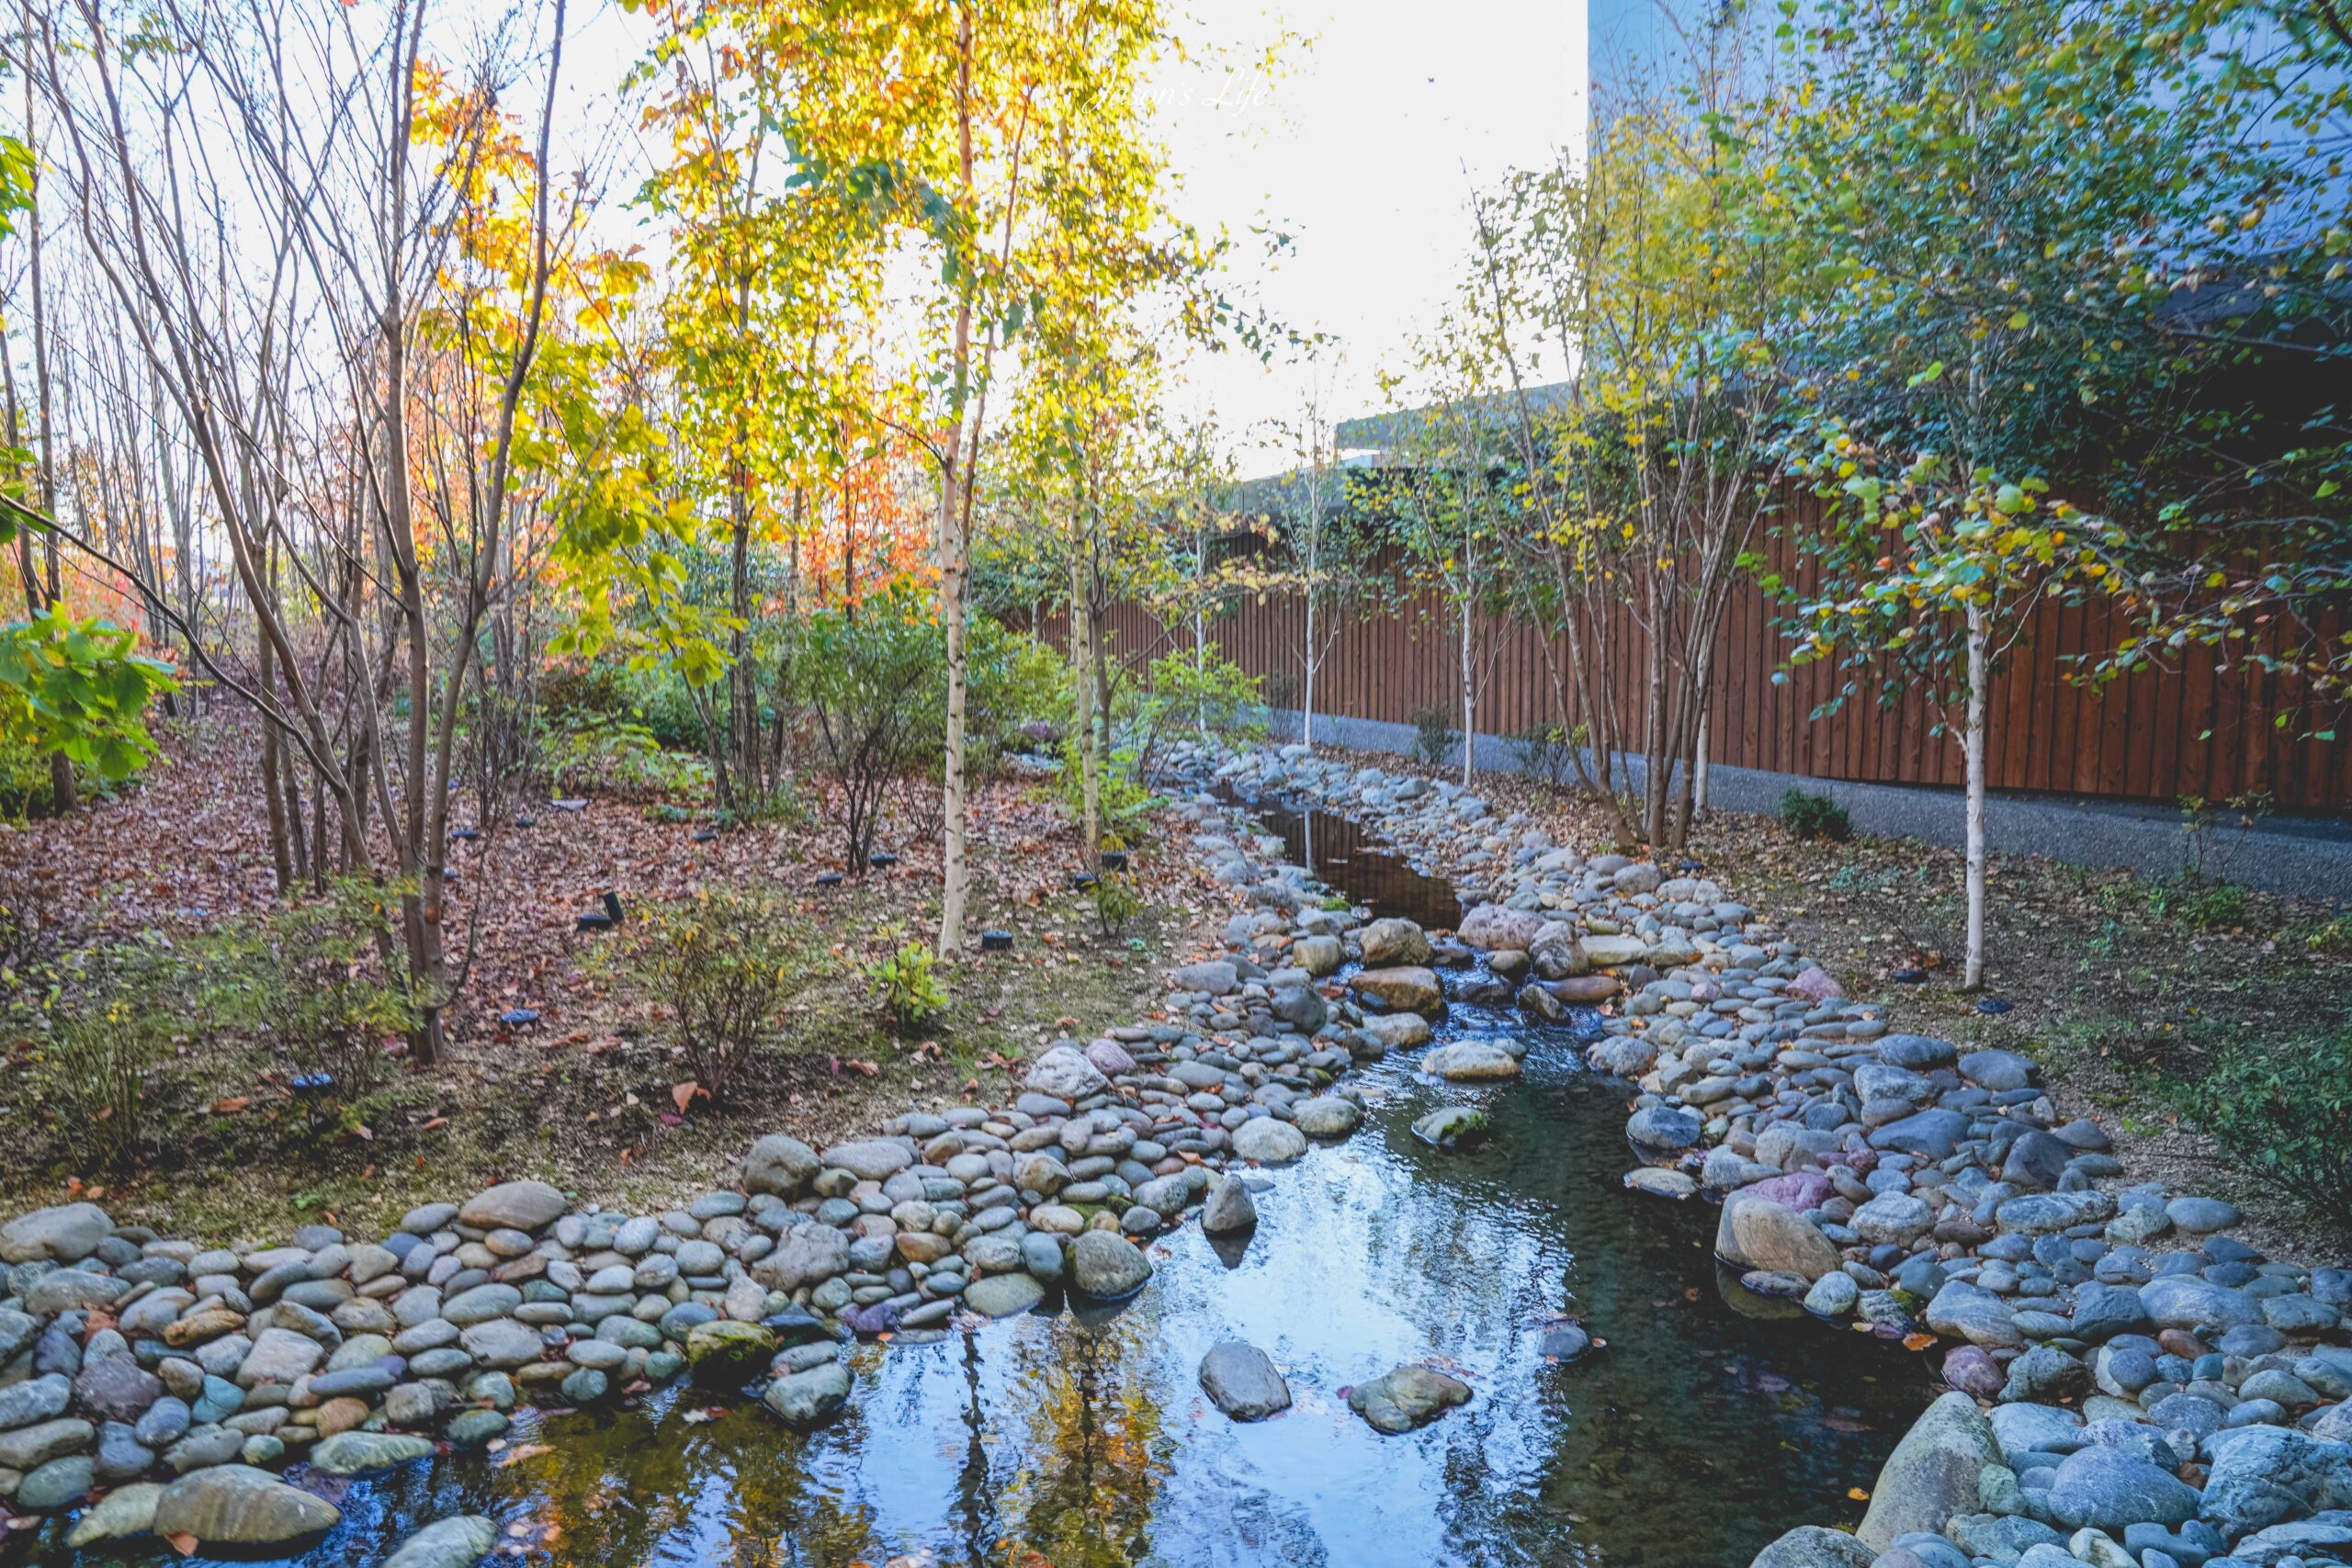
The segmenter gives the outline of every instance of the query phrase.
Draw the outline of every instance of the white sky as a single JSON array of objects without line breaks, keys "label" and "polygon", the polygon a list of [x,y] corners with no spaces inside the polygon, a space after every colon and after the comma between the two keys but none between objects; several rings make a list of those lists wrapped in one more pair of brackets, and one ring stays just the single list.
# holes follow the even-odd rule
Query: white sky
[{"label": "white sky", "polygon": [[[1194,357],[1170,400],[1184,413],[1213,412],[1247,476],[1286,467],[1272,421],[1296,421],[1309,390],[1318,388],[1325,420],[1374,411],[1378,370],[1400,367],[1408,332],[1431,318],[1464,263],[1470,234],[1464,195],[1511,166],[1547,163],[1555,147],[1582,142],[1587,0],[1453,0],[1439,6],[1398,0],[1175,0],[1193,63],[1171,72],[1157,92],[1159,130],[1182,184],[1178,210],[1203,231],[1225,230],[1238,242],[1229,293],[1294,329],[1335,339],[1319,369],[1298,361],[1264,366],[1244,350]],[[566,67],[578,107],[571,126],[609,131],[613,88],[643,48],[643,20],[612,5],[577,12]],[[615,197],[629,191],[644,166],[634,147],[619,154]],[[1285,39],[1273,74],[1228,69],[1227,61],[1254,61]],[[1291,235],[1290,248],[1270,266],[1255,229]]]},{"label": "white sky", "polygon": [[[1244,243],[1259,224],[1292,235],[1293,248],[1277,267],[1261,267],[1252,246],[1236,282],[1286,325],[1335,337],[1345,361],[1319,376],[1325,416],[1345,418],[1378,406],[1374,373],[1400,364],[1408,332],[1429,321],[1460,272],[1471,235],[1464,200],[1471,182],[1487,183],[1507,167],[1545,163],[1555,147],[1582,142],[1586,0],[1453,0],[1436,6],[1402,0],[1190,0],[1187,38],[1230,40],[1238,54],[1284,35],[1299,36],[1273,82],[1231,83],[1206,60],[1160,93],[1161,130],[1185,184],[1179,209],[1204,229],[1221,225]],[[1245,475],[1283,467],[1271,441],[1250,441],[1269,421],[1295,419],[1317,377],[1304,364],[1264,366],[1241,352],[1197,360],[1178,406],[1212,412],[1240,454]]]}]

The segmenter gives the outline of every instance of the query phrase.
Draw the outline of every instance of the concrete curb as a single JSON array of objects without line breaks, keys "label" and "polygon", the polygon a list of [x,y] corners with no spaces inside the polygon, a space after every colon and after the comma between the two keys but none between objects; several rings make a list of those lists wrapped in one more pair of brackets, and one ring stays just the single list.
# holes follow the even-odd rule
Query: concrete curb
[{"label": "concrete curb", "polygon": [[[2039,854],[2090,868],[2122,868],[2154,877],[2177,873],[2185,866],[2190,841],[2177,809],[2153,804],[1996,793],[1987,802],[1987,842],[1996,853]],[[1960,849],[1964,840],[1962,791],[1942,787],[1856,783],[1717,764],[1710,772],[1711,803],[1734,811],[1772,814],[1785,790],[1798,788],[1828,797],[1846,809],[1858,830]],[[2352,905],[2352,822],[2292,818],[2210,830],[2206,873],[2267,893]],[[1317,739],[1353,750],[1409,755],[1416,750],[1417,732],[1409,725],[1317,714]],[[1521,773],[1519,746],[1504,737],[1476,735],[1472,758],[1478,771]],[[1271,709],[1270,718],[1276,734],[1295,739],[1300,721],[1296,710]],[[1637,755],[1624,760],[1637,784],[1645,774],[1645,761]]]}]

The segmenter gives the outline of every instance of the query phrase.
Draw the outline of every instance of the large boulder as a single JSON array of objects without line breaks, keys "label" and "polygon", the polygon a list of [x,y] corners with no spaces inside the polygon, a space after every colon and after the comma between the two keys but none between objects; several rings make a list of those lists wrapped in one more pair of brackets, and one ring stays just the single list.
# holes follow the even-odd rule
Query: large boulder
[{"label": "large boulder", "polygon": [[742,1183],[750,1193],[770,1193],[788,1200],[799,1197],[821,1168],[821,1158],[810,1145],[787,1134],[771,1134],[753,1142],[742,1163]]},{"label": "large boulder", "polygon": [[1441,1017],[1446,1009],[1442,987],[1434,971],[1421,965],[1361,970],[1348,983],[1358,995],[1391,1010],[1414,1012],[1431,1017]]},{"label": "large boulder", "polygon": [[1425,966],[1430,964],[1435,953],[1422,928],[1410,920],[1392,918],[1373,921],[1358,932],[1358,945],[1364,966],[1375,969],[1401,966]]},{"label": "large boulder", "polygon": [[1070,1248],[1069,1282],[1080,1293],[1099,1300],[1118,1300],[1133,1294],[1148,1281],[1153,1271],[1150,1262],[1139,1249],[1121,1236],[1102,1230],[1087,1230],[1078,1236]]},{"label": "large boulder", "polygon": [[1488,951],[1527,951],[1546,920],[1537,912],[1518,910],[1492,903],[1477,906],[1463,919],[1457,933],[1461,941],[1470,947]]},{"label": "large boulder", "polygon": [[113,1230],[113,1223],[106,1212],[90,1202],[77,1202],[33,1211],[0,1226],[0,1263],[15,1264],[41,1261],[73,1263],[89,1256]]},{"label": "large boulder", "polygon": [[2280,1427],[2255,1426],[2216,1435],[2212,1440],[2213,1458],[2199,1512],[2231,1539],[2320,1511],[2352,1507],[2352,1446],[2317,1439],[2301,1431]]},{"label": "large boulder", "polygon": [[341,1521],[340,1510],[325,1500],[298,1489],[260,1470],[241,1464],[226,1464],[192,1472],[166,1485],[156,1499],[152,1529],[159,1536],[188,1535],[206,1545],[273,1546],[300,1541],[324,1533]]},{"label": "large boulder", "polygon": [[2002,1462],[2002,1453],[1992,1427],[1969,1396],[1954,1392],[1941,1395],[1914,1425],[1883,1464],[1871,1493],[1870,1506],[1856,1534],[1862,1544],[1876,1553],[1888,1551],[1896,1537],[1915,1532],[1940,1532],[1955,1514],[1975,1511],[1979,1505],[1979,1479],[1985,1467]]},{"label": "large boulder", "polygon": [[1292,1396],[1285,1380],[1263,1350],[1241,1341],[1228,1341],[1214,1347],[1201,1361],[1197,1375],[1203,1391],[1222,1412],[1237,1421],[1259,1421],[1291,1407]]},{"label": "large boulder", "polygon": [[1809,1283],[1840,1268],[1843,1258],[1838,1247],[1809,1219],[1767,1199],[1755,1198],[1744,1191],[1728,1198],[1721,1209],[1713,1251],[1728,1266],[1744,1271],[1759,1270],[1796,1275]]},{"label": "large boulder", "polygon": [[1110,1087],[1109,1079],[1080,1050],[1069,1044],[1057,1044],[1041,1055],[1032,1066],[1024,1079],[1024,1088],[1034,1092],[1073,1102],[1106,1092]]},{"label": "large boulder", "polygon": [[520,1180],[499,1184],[475,1195],[460,1208],[458,1218],[461,1224],[485,1230],[509,1228],[528,1233],[537,1232],[561,1217],[570,1206],[562,1192],[549,1184],[535,1180]]},{"label": "large boulder", "polygon": [[1270,1117],[1259,1117],[1243,1122],[1231,1134],[1232,1150],[1237,1157],[1271,1165],[1286,1163],[1303,1156],[1308,1150],[1307,1137],[1296,1125]]},{"label": "large boulder", "polygon": [[1877,1554],[1852,1535],[1818,1526],[1799,1526],[1772,1541],[1752,1562],[1749,1568],[1870,1568]]},{"label": "large boulder", "polygon": [[2199,1511],[2199,1493],[2146,1459],[2120,1449],[2091,1445],[2061,1460],[2047,1493],[2028,1492],[2028,1502],[2041,1501],[2039,1512],[2065,1529],[2091,1529],[2119,1531],[2131,1524],[2151,1522],[2171,1527],[2185,1522]]}]

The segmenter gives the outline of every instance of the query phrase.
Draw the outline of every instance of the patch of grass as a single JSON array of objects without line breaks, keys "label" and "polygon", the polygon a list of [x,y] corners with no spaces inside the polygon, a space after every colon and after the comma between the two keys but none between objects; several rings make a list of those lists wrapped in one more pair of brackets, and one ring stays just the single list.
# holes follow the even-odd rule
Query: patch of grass
[{"label": "patch of grass", "polygon": [[2202,1072],[2186,1079],[2165,1079],[2161,1092],[2186,1120],[2214,1141],[2221,1152],[2286,1202],[2303,1207],[2341,1232],[2352,1232],[2352,1021],[2318,1034],[2279,1042],[2239,1038],[2215,1055]]}]

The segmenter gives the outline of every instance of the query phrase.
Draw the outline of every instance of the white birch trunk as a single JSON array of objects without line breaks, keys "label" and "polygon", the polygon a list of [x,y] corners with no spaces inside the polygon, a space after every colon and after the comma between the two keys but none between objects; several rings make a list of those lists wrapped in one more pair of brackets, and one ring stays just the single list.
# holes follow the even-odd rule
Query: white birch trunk
[{"label": "white birch trunk", "polygon": [[1966,946],[1963,985],[1972,990],[1983,985],[1986,883],[1985,816],[1985,753],[1988,666],[1988,632],[1984,610],[1972,603],[1967,611],[1967,695],[1964,734],[1966,777],[1965,830],[1966,845]]}]

